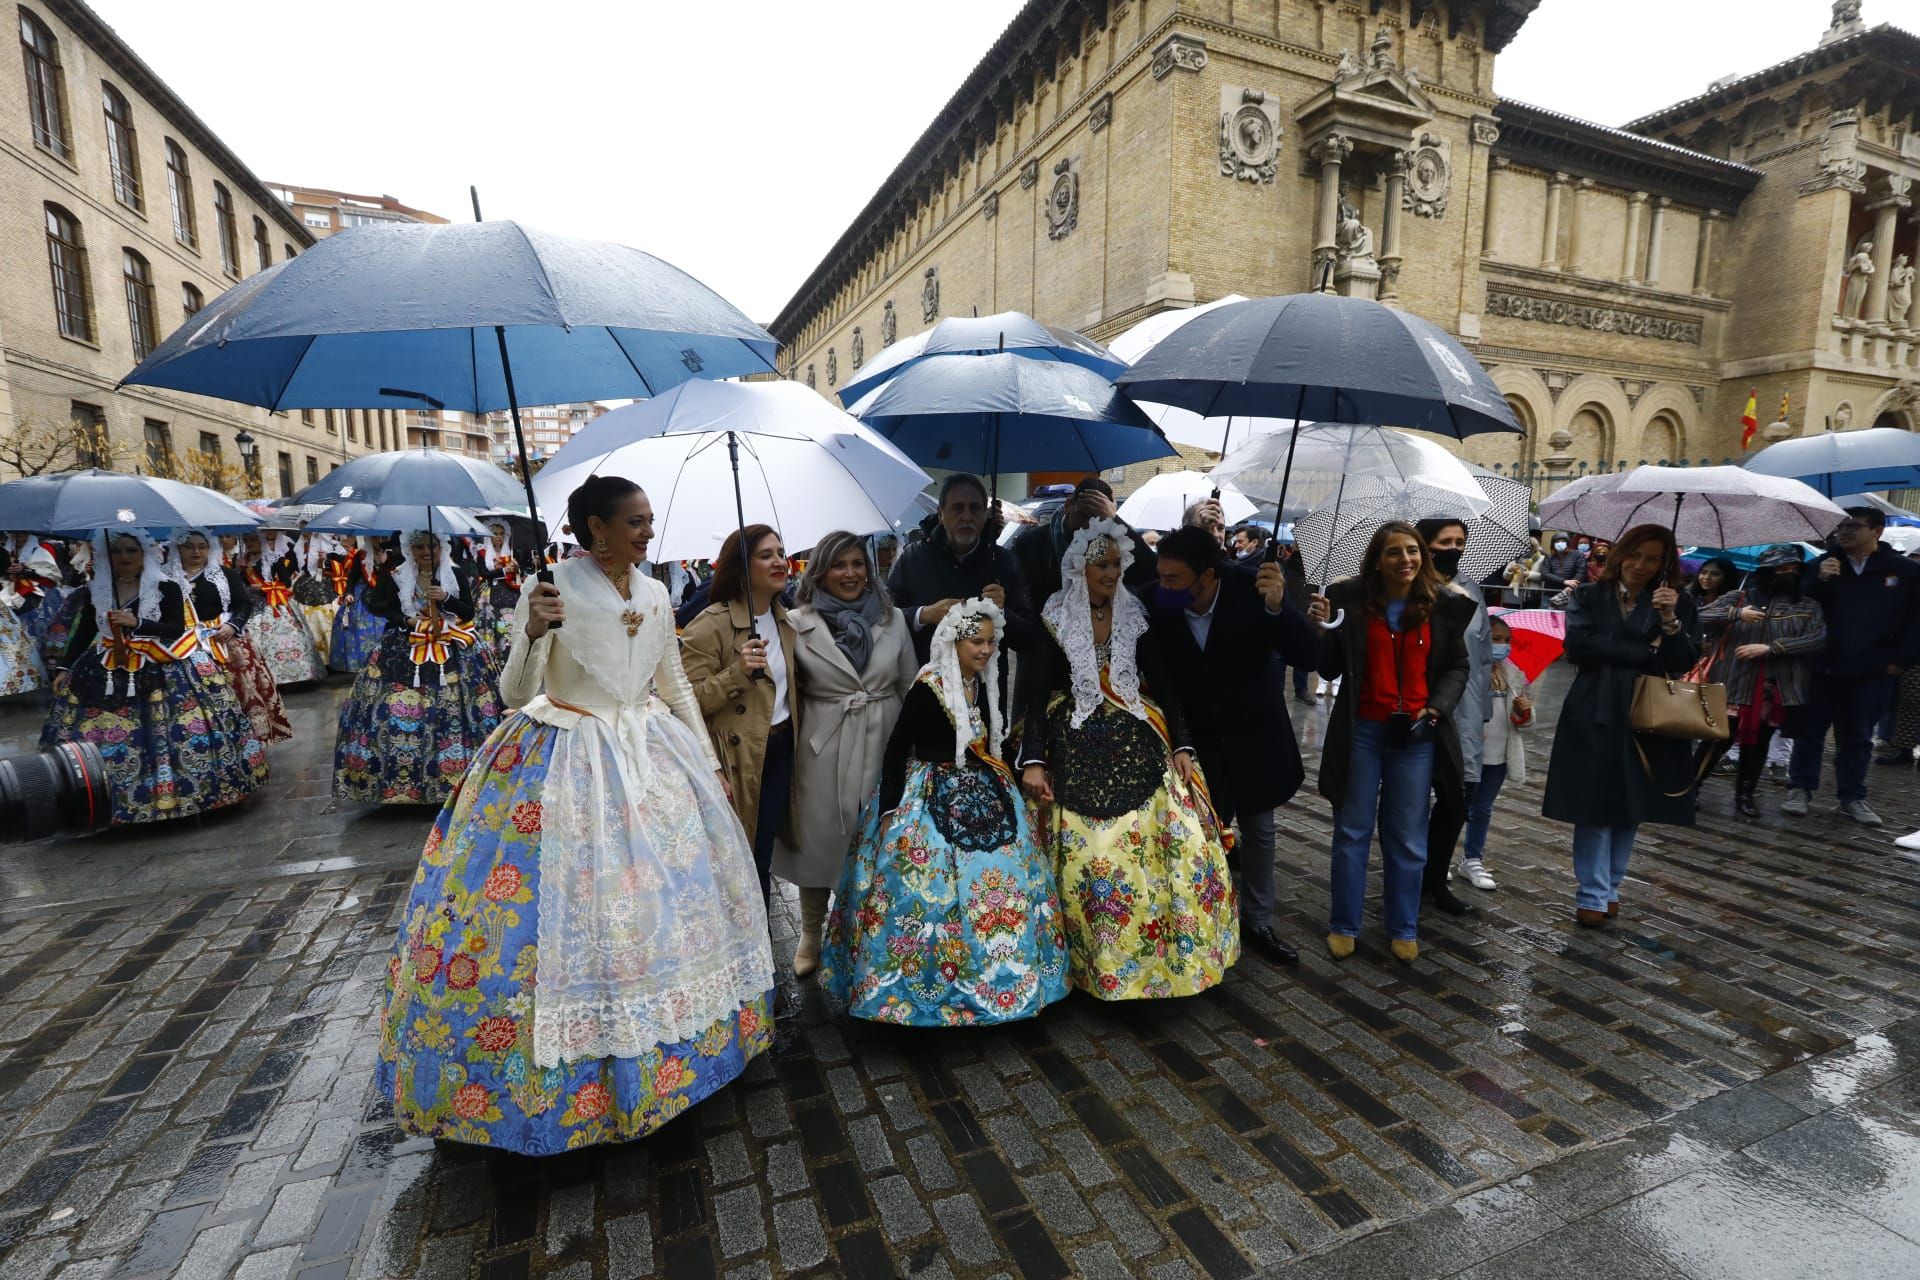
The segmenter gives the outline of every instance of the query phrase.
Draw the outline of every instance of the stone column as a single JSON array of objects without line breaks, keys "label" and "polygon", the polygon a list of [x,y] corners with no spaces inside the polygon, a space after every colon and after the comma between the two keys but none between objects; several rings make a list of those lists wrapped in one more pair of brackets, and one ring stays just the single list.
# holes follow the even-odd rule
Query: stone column
[{"label": "stone column", "polygon": [[1402,258],[1400,239],[1403,214],[1402,208],[1409,157],[1407,151],[1399,150],[1390,155],[1385,175],[1385,193],[1379,254],[1377,259],[1381,272],[1379,301],[1392,303],[1397,297],[1397,284]]},{"label": "stone column", "polygon": [[1549,178],[1547,206],[1544,222],[1542,253],[1540,267],[1546,270],[1557,270],[1561,267],[1558,251],[1558,241],[1561,211],[1565,189],[1572,181],[1571,175],[1557,172]]},{"label": "stone column", "polygon": [[1710,276],[1714,228],[1723,216],[1715,210],[1705,210],[1700,217],[1693,285],[1693,293],[1697,296],[1708,296],[1710,292]]},{"label": "stone column", "polygon": [[1912,203],[1905,193],[1909,183],[1891,175],[1887,180],[1888,193],[1867,206],[1875,216],[1872,235],[1873,245],[1872,258],[1875,270],[1869,284],[1865,318],[1869,323],[1883,325],[1888,322],[1889,275],[1899,212]]},{"label": "stone column", "polygon": [[1310,156],[1319,163],[1321,188],[1313,254],[1313,287],[1323,292],[1333,292],[1331,264],[1337,256],[1336,239],[1339,215],[1340,175],[1343,160],[1353,149],[1353,143],[1343,135],[1334,132],[1313,145]]},{"label": "stone column", "polygon": [[1667,196],[1655,196],[1651,202],[1651,209],[1647,261],[1644,273],[1644,283],[1651,286],[1660,283],[1661,259],[1664,235],[1665,212],[1672,202]]},{"label": "stone column", "polygon": [[1640,269],[1639,254],[1643,221],[1649,194],[1641,190],[1630,194],[1627,204],[1627,219],[1622,258],[1621,279],[1624,283],[1635,284],[1640,281]]},{"label": "stone column", "polygon": [[1565,270],[1579,274],[1582,243],[1582,213],[1587,194],[1596,186],[1592,179],[1581,178],[1574,183],[1569,201],[1568,224],[1568,251]]},{"label": "stone column", "polygon": [[1508,180],[1506,174],[1511,162],[1505,157],[1495,156],[1489,158],[1487,188],[1481,252],[1482,258],[1494,258],[1496,241],[1501,195]]}]

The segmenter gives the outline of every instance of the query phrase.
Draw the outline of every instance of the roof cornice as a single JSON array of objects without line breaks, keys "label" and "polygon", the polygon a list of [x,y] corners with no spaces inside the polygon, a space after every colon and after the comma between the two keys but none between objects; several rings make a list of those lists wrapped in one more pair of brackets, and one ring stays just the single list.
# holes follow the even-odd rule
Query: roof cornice
[{"label": "roof cornice", "polygon": [[1624,128],[1637,133],[1665,133],[1724,107],[1742,102],[1759,93],[1797,80],[1817,71],[1861,57],[1877,57],[1902,66],[1910,74],[1920,75],[1920,37],[1890,24],[1883,24],[1821,46],[1629,122]]},{"label": "roof cornice", "polygon": [[1686,204],[1732,213],[1763,176],[1761,170],[1694,150],[1507,99],[1494,108],[1501,132],[1493,154],[1533,168],[1565,171],[1633,190],[1644,190]]}]

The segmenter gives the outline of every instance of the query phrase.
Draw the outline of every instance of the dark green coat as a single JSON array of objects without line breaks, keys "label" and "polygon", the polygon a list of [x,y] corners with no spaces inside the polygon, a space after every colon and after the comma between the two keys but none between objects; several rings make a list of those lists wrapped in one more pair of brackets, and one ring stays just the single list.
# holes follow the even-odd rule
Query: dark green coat
[{"label": "dark green coat", "polygon": [[[1545,817],[1570,823],[1611,826],[1651,823],[1692,826],[1696,806],[1691,786],[1694,744],[1684,740],[1638,735],[1657,785],[1650,781],[1636,750],[1629,716],[1636,682],[1640,674],[1682,675],[1699,659],[1699,625],[1693,600],[1682,592],[1675,612],[1682,625],[1676,636],[1663,635],[1649,590],[1643,592],[1625,616],[1614,599],[1615,583],[1592,583],[1575,590],[1567,615],[1566,658],[1578,672],[1565,698],[1554,735],[1543,806]],[[1662,792],[1682,790],[1675,798]]]}]

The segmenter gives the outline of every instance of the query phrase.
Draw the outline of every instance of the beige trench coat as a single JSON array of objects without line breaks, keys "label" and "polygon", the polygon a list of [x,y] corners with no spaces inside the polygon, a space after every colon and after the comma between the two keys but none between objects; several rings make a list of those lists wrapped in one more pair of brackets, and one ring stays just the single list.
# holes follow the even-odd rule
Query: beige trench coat
[{"label": "beige trench coat", "polygon": [[[755,838],[760,800],[760,789],[775,697],[772,679],[752,681],[739,656],[749,634],[749,619],[743,601],[711,605],[689,623],[681,636],[682,661],[733,794],[733,802],[751,845]],[[795,661],[796,641],[786,608],[776,600],[773,609],[786,666],[789,713],[797,750],[804,723]],[[791,798],[786,831],[791,829]]]},{"label": "beige trench coat", "polygon": [[919,669],[906,620],[899,609],[890,610],[873,634],[872,652],[865,671],[859,674],[834,640],[826,622],[811,607],[801,606],[791,613],[803,694],[805,735],[796,741],[794,838],[775,845],[773,873],[804,888],[833,888],[838,884],[844,859],[856,834],[860,806],[878,783],[888,739]]}]

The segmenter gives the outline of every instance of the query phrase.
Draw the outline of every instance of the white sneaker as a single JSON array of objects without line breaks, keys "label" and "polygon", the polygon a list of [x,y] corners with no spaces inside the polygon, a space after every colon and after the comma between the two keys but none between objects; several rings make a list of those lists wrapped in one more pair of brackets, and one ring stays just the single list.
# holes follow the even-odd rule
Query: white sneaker
[{"label": "white sneaker", "polygon": [[1481,860],[1475,859],[1463,861],[1460,868],[1462,874],[1477,890],[1490,891],[1497,889],[1497,882],[1486,870]]},{"label": "white sneaker", "polygon": [[1920,829],[1905,836],[1896,838],[1893,843],[1900,848],[1913,851],[1920,851]]}]

